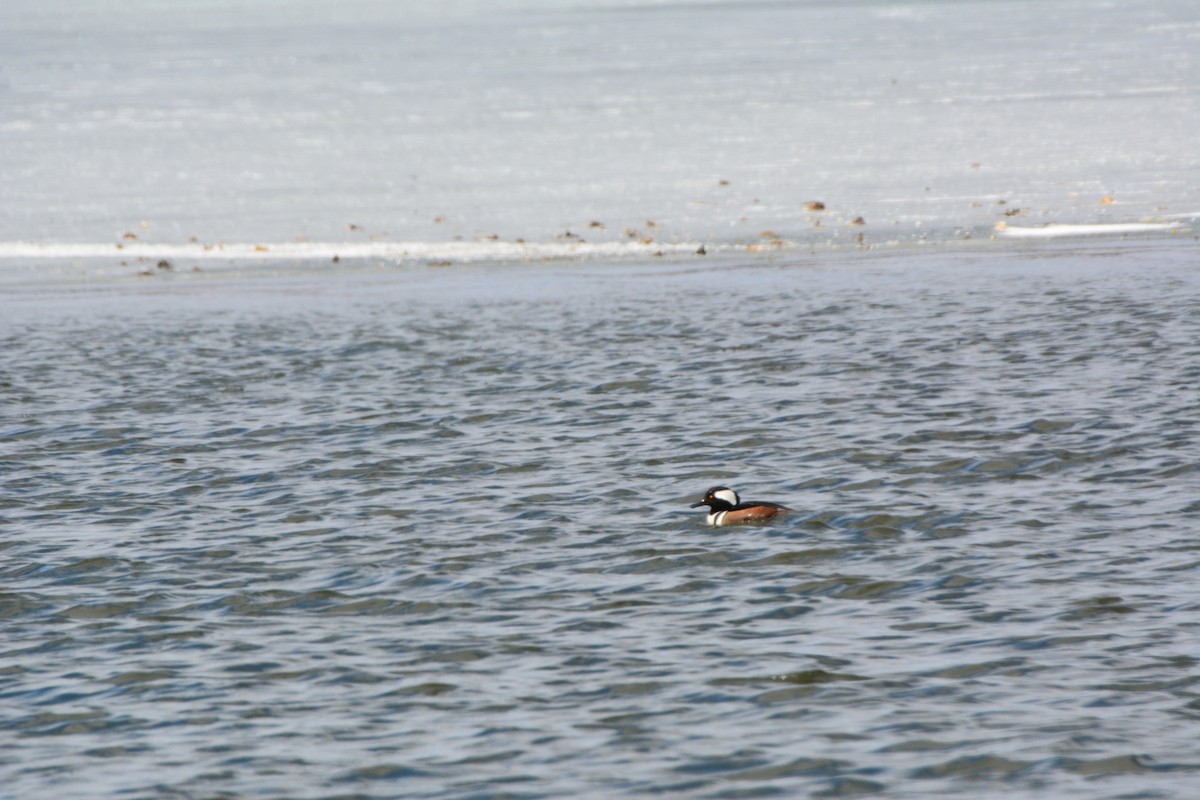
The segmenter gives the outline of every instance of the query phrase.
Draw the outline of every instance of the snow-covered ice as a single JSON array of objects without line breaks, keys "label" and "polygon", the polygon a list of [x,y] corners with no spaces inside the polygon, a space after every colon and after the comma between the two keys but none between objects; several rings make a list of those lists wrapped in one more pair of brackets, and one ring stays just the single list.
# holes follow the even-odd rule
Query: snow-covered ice
[{"label": "snow-covered ice", "polygon": [[[1200,206],[1200,4],[1187,0],[1104,3],[1081,0],[902,2],[625,2],[620,0],[286,3],[271,0],[185,4],[146,0],[9,0],[0,10],[0,257],[78,256],[77,245],[101,255],[135,243],[153,255],[167,246],[255,255],[291,248],[325,254],[420,252],[422,257],[509,256],[520,247],[598,255],[757,245],[803,246],[943,242],[1030,230],[1051,231],[1045,225],[1162,225],[1190,231]],[[1104,230],[1153,233],[1151,227]]]}]

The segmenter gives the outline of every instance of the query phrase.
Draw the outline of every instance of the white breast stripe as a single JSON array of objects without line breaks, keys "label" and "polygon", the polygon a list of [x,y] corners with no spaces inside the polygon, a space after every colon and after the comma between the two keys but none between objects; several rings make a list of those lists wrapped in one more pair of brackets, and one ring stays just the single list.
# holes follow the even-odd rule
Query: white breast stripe
[{"label": "white breast stripe", "polygon": [[707,518],[708,524],[712,526],[720,526],[722,523],[725,516],[728,512],[726,510],[714,513],[710,513]]}]

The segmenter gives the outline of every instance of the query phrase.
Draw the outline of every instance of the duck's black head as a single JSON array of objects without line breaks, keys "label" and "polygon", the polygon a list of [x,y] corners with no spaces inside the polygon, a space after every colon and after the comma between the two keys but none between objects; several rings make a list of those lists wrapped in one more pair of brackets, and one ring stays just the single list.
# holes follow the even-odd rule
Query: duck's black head
[{"label": "duck's black head", "polygon": [[732,508],[740,503],[738,494],[730,488],[722,486],[709,488],[702,500],[691,505],[692,508],[703,506],[709,506],[711,513]]}]

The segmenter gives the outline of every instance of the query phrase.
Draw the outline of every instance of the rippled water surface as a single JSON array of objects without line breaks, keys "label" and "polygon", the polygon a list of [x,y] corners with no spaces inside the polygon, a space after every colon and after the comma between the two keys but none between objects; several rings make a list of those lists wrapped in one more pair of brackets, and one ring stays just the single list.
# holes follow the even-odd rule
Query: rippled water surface
[{"label": "rippled water surface", "polygon": [[[107,284],[9,288],[0,300],[0,605],[4,633],[0,653],[0,797],[761,797],[829,796],[1118,798],[1192,797],[1200,775],[1198,664],[1200,271],[1190,243],[733,262],[529,265],[214,277],[176,275]],[[798,510],[772,527],[710,529],[688,504],[719,482]]]}]

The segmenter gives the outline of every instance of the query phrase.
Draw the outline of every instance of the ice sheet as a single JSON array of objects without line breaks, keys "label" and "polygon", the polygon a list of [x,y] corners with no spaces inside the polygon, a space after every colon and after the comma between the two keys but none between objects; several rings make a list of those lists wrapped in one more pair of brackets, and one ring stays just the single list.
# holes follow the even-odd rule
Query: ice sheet
[{"label": "ice sheet", "polygon": [[290,243],[327,242],[382,247],[379,243],[469,245],[502,258],[514,245],[662,247],[888,244],[992,237],[996,225],[1156,223],[1200,210],[1200,5],[1189,0],[1106,3],[1059,0],[1032,2],[597,2],[315,3],[169,4],[151,0],[11,0],[0,9],[0,237],[10,254],[30,255],[12,244],[262,245],[277,251]]},{"label": "ice sheet", "polygon": [[997,224],[997,232],[1007,237],[1018,238],[1059,238],[1075,236],[1105,236],[1171,232],[1182,232],[1188,229],[1178,223],[1121,223],[1099,224],[1050,224],[1036,227],[1012,226],[1002,222]]}]

